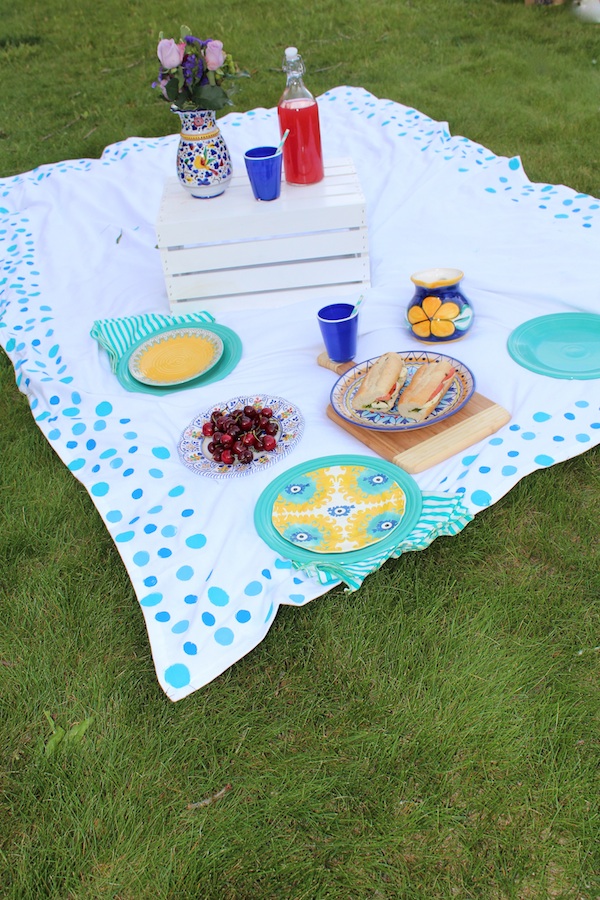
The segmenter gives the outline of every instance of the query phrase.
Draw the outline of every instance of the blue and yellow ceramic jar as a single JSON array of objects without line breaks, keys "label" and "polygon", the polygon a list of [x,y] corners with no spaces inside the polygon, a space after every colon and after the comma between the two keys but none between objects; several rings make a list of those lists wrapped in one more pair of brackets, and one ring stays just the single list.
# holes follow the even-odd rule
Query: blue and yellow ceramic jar
[{"label": "blue and yellow ceramic jar", "polygon": [[459,286],[464,274],[461,270],[452,268],[433,268],[417,272],[410,277],[416,287],[415,293],[407,309],[406,320],[413,336],[420,341],[431,343],[441,343],[459,340],[471,327],[473,319],[473,312],[468,300],[462,292]]}]

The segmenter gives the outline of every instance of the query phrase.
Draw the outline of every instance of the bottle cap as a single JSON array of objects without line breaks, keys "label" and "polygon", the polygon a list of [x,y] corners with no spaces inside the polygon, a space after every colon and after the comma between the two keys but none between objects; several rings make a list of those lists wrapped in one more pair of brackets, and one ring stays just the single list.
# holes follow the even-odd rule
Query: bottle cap
[{"label": "bottle cap", "polygon": [[298,49],[295,47],[288,47],[285,51],[285,58],[289,61],[293,60],[298,57]]}]

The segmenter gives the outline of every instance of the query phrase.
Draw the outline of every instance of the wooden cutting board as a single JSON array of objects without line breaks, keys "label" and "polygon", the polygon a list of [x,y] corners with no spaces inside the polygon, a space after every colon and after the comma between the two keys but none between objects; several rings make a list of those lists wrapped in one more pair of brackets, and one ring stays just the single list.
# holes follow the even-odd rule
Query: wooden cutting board
[{"label": "wooden cutting board", "polygon": [[[327,415],[334,422],[385,459],[397,465],[410,474],[421,472],[451,457],[496,432],[512,418],[507,410],[476,391],[465,406],[449,418],[422,428],[404,432],[383,432],[366,429],[347,421],[337,414],[330,404],[327,408]],[[340,375],[352,367],[354,363],[333,363],[324,352],[318,358],[318,363]]]}]

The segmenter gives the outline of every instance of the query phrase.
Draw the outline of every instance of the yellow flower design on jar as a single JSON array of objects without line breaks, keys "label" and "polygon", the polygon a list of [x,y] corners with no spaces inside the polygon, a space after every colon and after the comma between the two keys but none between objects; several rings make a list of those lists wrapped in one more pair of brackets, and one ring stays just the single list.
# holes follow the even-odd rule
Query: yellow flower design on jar
[{"label": "yellow flower design on jar", "polygon": [[467,299],[458,286],[463,274],[461,270],[439,268],[422,271],[414,274],[410,279],[416,284],[416,291],[408,308],[406,317],[412,333],[417,339],[427,342],[440,342],[456,340],[464,335],[472,323],[473,312]]}]

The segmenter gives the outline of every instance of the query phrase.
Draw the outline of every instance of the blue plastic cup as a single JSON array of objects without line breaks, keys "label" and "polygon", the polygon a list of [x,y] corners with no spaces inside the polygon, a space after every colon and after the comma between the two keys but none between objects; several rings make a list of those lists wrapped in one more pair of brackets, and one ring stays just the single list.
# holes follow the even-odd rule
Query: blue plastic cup
[{"label": "blue plastic cup", "polygon": [[336,362],[345,362],[354,359],[357,348],[358,310],[354,312],[354,305],[347,303],[334,303],[321,308],[318,312],[318,319],[321,332],[329,358]]},{"label": "blue plastic cup", "polygon": [[254,196],[256,200],[271,201],[280,197],[282,165],[282,150],[277,151],[277,147],[264,146],[251,149],[244,154],[245,164]]}]

